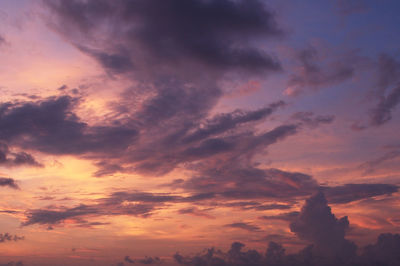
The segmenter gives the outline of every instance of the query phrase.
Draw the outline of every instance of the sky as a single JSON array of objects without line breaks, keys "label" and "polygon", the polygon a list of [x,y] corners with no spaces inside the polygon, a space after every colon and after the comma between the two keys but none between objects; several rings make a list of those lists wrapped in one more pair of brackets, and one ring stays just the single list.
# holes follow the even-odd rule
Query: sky
[{"label": "sky", "polygon": [[395,0],[290,0],[0,0],[0,265],[17,266],[79,265],[86,266],[167,265],[210,266],[399,265],[400,233],[400,65],[399,2]]}]

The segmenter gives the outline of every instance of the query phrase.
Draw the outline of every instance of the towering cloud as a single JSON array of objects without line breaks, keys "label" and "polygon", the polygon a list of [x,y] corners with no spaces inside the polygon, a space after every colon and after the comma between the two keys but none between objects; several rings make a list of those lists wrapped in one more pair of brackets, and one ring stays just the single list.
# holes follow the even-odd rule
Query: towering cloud
[{"label": "towering cloud", "polygon": [[315,245],[314,249],[317,253],[337,259],[342,260],[346,260],[350,257],[355,256],[356,247],[354,243],[344,238],[349,226],[349,222],[347,217],[343,217],[338,219],[332,213],[323,193],[319,192],[307,200],[300,213],[297,219],[290,224],[290,229],[301,239],[309,241]]},{"label": "towering cloud", "polygon": [[349,222],[347,217],[337,219],[328,205],[323,193],[320,192],[307,199],[298,216],[290,225],[290,229],[300,238],[312,243],[295,254],[286,254],[285,248],[281,245],[275,242],[270,242],[266,252],[263,254],[256,250],[244,250],[245,245],[238,242],[233,242],[230,249],[227,253],[213,248],[207,249],[200,253],[194,256],[184,256],[178,253],[173,256],[174,260],[180,265],[195,266],[311,266],[335,266],[339,265],[354,266],[390,266],[400,264],[400,258],[397,251],[400,247],[400,235],[396,234],[383,234],[378,237],[378,241],[374,244],[366,246],[358,256],[355,251],[357,247],[354,243],[345,238],[345,233],[349,226]]}]

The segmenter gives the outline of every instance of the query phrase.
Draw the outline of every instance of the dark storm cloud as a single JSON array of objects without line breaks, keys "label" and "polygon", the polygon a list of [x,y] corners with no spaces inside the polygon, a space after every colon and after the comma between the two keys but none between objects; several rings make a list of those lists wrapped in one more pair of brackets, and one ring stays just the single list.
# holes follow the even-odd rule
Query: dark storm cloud
[{"label": "dark storm cloud", "polygon": [[[257,0],[243,1],[233,1],[229,0],[217,1],[211,1],[191,0],[182,2],[178,0],[161,0],[103,1],[58,0],[54,1],[45,1],[53,14],[53,22],[59,31],[76,41],[83,36],[93,38],[96,31],[101,29],[110,38],[101,44],[113,52],[92,51],[90,47],[86,49],[107,68],[119,71],[137,67],[142,69],[147,67],[151,64],[166,65],[183,65],[190,61],[194,61],[201,64],[218,69],[240,68],[252,71],[267,69],[268,70],[279,70],[279,64],[270,56],[243,40],[278,36],[282,34],[275,22],[273,13],[268,10],[262,2]],[[80,32],[82,36],[76,36],[76,32]]]},{"label": "dark storm cloud", "polygon": [[236,223],[226,224],[225,227],[228,227],[240,229],[251,232],[258,232],[262,231],[260,227],[247,223],[242,222],[238,222]]},{"label": "dark storm cloud", "polygon": [[13,241],[17,241],[26,239],[22,236],[12,235],[8,233],[3,233],[5,234],[0,234],[0,243],[8,242]]},{"label": "dark storm cloud", "polygon": [[340,203],[348,203],[354,201],[375,197],[375,196],[388,195],[398,192],[398,186],[389,184],[347,184],[342,186],[330,187],[324,188],[324,192],[330,204],[331,203],[337,204]]},{"label": "dark storm cloud", "polygon": [[16,183],[14,179],[10,178],[0,177],[0,187],[8,186],[9,187],[15,189],[19,189],[19,187]]},{"label": "dark storm cloud", "polygon": [[288,87],[287,94],[293,96],[299,95],[308,89],[316,89],[333,85],[344,81],[352,77],[354,74],[355,69],[353,65],[345,60],[334,60],[322,64],[318,57],[318,52],[314,47],[310,47],[301,51],[297,55],[297,59],[300,63],[301,67],[299,73],[292,74],[288,82]]}]

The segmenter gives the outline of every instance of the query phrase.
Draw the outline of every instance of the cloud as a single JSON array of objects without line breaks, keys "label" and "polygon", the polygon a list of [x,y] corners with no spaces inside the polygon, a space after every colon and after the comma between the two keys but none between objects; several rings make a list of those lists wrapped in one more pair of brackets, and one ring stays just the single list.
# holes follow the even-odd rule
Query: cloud
[{"label": "cloud", "polygon": [[[392,119],[392,112],[397,106],[400,102],[400,65],[399,61],[395,58],[389,55],[385,54],[381,54],[378,59],[375,65],[376,70],[376,80],[374,85],[373,96],[373,100],[377,101],[376,106],[369,111],[369,125],[376,127],[383,125]],[[360,129],[364,129],[365,127],[360,127]]]},{"label": "cloud", "polygon": [[[71,1],[60,0],[56,1],[45,1],[51,12],[51,20],[53,24],[60,32],[73,40],[85,52],[96,58],[106,69],[115,72],[136,71],[149,70],[151,63],[156,68],[160,66],[173,66],[177,69],[189,64],[199,64],[216,69],[225,69],[238,68],[253,71],[266,69],[271,70],[279,70],[279,64],[263,51],[252,46],[245,39],[272,37],[281,36],[282,32],[276,24],[273,13],[267,9],[262,2],[257,0],[245,1],[212,1],[190,0],[183,3],[177,0],[161,1],[157,0],[149,1],[142,0],[130,1],[85,1],[75,0]],[[88,46],[95,45],[104,46],[97,50]],[[103,38],[96,38],[98,32],[103,33]]]},{"label": "cloud", "polygon": [[400,103],[400,83],[395,87],[385,96],[383,95],[381,96],[377,105],[373,110],[372,108],[370,115],[370,119],[371,125],[375,126],[379,126],[384,124],[390,120],[392,119],[392,112],[395,107]]},{"label": "cloud", "polygon": [[[349,223],[346,216],[338,220],[332,212],[322,192],[319,192],[306,200],[306,203],[290,225],[291,229],[299,238],[307,241],[312,244],[302,249],[297,253],[287,254],[285,248],[279,243],[272,241],[269,244],[265,252],[262,253],[256,250],[244,250],[245,245],[241,243],[237,242],[232,243],[231,249],[226,252],[213,248],[209,248],[193,256],[186,256],[176,253],[173,257],[176,263],[180,265],[193,266],[291,266],[308,266],[312,265],[319,266],[334,266],[338,265],[359,266],[373,266],[377,265],[386,266],[397,265],[400,261],[398,254],[400,246],[400,235],[387,233],[379,235],[377,243],[368,245],[358,254],[355,252],[357,248],[355,244],[345,238],[345,233],[349,226]],[[293,244],[293,240],[288,242]]]},{"label": "cloud", "polygon": [[262,231],[260,227],[247,223],[242,222],[238,222],[236,223],[226,224],[225,227],[229,227],[234,228],[245,230],[251,232],[258,232]]},{"label": "cloud", "polygon": [[293,119],[297,120],[310,127],[316,127],[322,124],[329,124],[333,122],[335,118],[335,116],[331,115],[315,115],[314,113],[310,112],[298,112],[292,115],[292,119]]},{"label": "cloud", "polygon": [[0,266],[22,266],[24,265],[22,261],[18,261],[16,262],[13,261],[9,262],[5,264],[0,264]]},{"label": "cloud", "polygon": [[[134,260],[129,257],[130,256],[125,256],[124,261],[130,264],[134,264],[137,263],[146,265],[161,264],[163,261],[158,257],[150,257],[146,256],[145,258],[141,259],[136,259]],[[120,264],[123,265],[123,263]]]},{"label": "cloud", "polygon": [[313,47],[311,46],[300,51],[297,55],[297,59],[301,65],[296,72],[297,73],[292,74],[288,82],[287,89],[285,90],[285,94],[292,96],[300,95],[309,89],[317,89],[334,85],[349,79],[354,75],[355,70],[353,63],[349,62],[348,58],[344,58],[341,60],[334,59],[323,64],[319,62],[318,51]]},{"label": "cloud", "polygon": [[37,162],[33,156],[25,152],[19,152],[15,153],[10,151],[8,146],[4,143],[0,143],[0,165],[3,165],[9,167],[24,166],[43,167],[43,165]]},{"label": "cloud", "polygon": [[0,243],[8,242],[12,241],[16,241],[15,242],[20,240],[24,240],[25,238],[22,236],[12,235],[8,233],[3,233],[5,234],[0,234]]},{"label": "cloud", "polygon": [[355,256],[356,248],[355,244],[344,237],[349,227],[349,222],[347,217],[343,217],[338,220],[333,213],[332,215],[331,209],[327,204],[327,200],[322,192],[320,192],[306,200],[305,206],[304,204],[299,215],[290,225],[291,231],[295,233],[300,239],[309,241],[315,245],[314,247],[316,252],[328,257],[337,258],[341,260],[346,260],[351,257]]},{"label": "cloud", "polygon": [[259,217],[259,219],[266,220],[280,220],[292,222],[296,220],[298,217],[300,213],[301,212],[295,211],[291,211],[293,212],[287,212],[275,215],[266,215]]},{"label": "cloud", "polygon": [[400,235],[398,234],[384,233],[386,234],[381,234],[378,238],[376,243],[369,245],[364,248],[362,256],[363,258],[362,262],[366,264],[363,265],[396,265],[400,263],[400,258],[398,255],[398,251],[400,248]]},{"label": "cloud", "polygon": [[337,10],[340,14],[346,15],[350,15],[360,13],[366,12],[369,8],[367,1],[363,0],[340,0],[336,2],[336,6]]},{"label": "cloud", "polygon": [[74,114],[73,109],[76,105],[79,99],[68,96],[62,96],[58,97],[51,97],[46,99],[33,102],[12,103],[4,103],[0,105],[0,128],[8,128],[0,133],[0,139],[6,142],[12,142],[16,145],[33,149],[52,154],[80,154],[94,152],[106,152],[112,154],[113,151],[121,150],[129,144],[133,142],[137,134],[137,130],[121,126],[90,126],[83,122]]},{"label": "cloud", "polygon": [[[98,199],[95,203],[88,205],[81,204],[75,207],[68,208],[66,207],[49,206],[49,208],[28,210],[24,221],[21,226],[27,226],[36,224],[43,225],[58,225],[62,223],[66,220],[70,220],[74,224],[81,227],[89,227],[93,225],[99,225],[99,223],[90,223],[84,219],[102,216],[113,216],[126,215],[145,218],[151,216],[155,211],[165,207],[165,203],[191,203],[209,199],[214,197],[214,195],[196,194],[186,197],[169,194],[157,194],[133,191],[135,192],[116,192],[104,198]],[[190,210],[183,210],[182,215],[189,212],[199,214],[203,212],[196,209]]]},{"label": "cloud", "polygon": [[196,141],[207,138],[213,135],[219,134],[235,128],[239,125],[263,119],[272,114],[277,108],[285,105],[286,104],[282,101],[270,104],[268,107],[263,108],[253,111],[244,112],[243,110],[237,110],[231,113],[219,114],[212,118],[207,120],[206,124],[203,124],[201,128],[197,129],[183,140],[185,142],[191,142]]},{"label": "cloud", "polygon": [[0,177],[0,186],[2,187],[7,186],[14,189],[19,189],[19,187],[16,183],[14,179],[10,178]]},{"label": "cloud", "polygon": [[0,46],[4,45],[6,43],[6,39],[1,35],[0,36]]},{"label": "cloud", "polygon": [[389,184],[345,184],[345,185],[333,187],[328,187],[324,188],[324,192],[329,202],[334,204],[343,203],[347,203],[363,199],[371,198],[376,196],[387,195],[389,196],[399,191],[398,186]]},{"label": "cloud", "polygon": [[386,162],[389,161],[395,160],[396,158],[400,157],[400,150],[399,150],[395,148],[381,156],[373,160],[368,161],[360,165],[359,166],[360,169],[364,170],[364,175],[372,174],[376,169],[377,168]]},{"label": "cloud", "polygon": [[207,213],[206,211],[200,210],[197,208],[193,207],[190,207],[186,208],[178,210],[178,213],[181,214],[187,214],[195,216],[200,217],[211,219],[215,219],[215,217]]},{"label": "cloud", "polygon": [[233,242],[230,249],[227,253],[212,248],[205,250],[197,255],[191,257],[189,256],[183,256],[177,253],[173,256],[175,260],[179,265],[195,266],[222,265],[220,266],[227,265],[245,265],[252,266],[261,265],[262,261],[262,256],[255,250],[242,251],[245,245],[239,242]]}]

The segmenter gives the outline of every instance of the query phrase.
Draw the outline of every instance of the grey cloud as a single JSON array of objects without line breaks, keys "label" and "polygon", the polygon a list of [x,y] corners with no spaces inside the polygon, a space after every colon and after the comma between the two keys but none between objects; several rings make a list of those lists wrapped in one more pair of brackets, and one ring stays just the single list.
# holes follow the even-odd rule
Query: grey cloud
[{"label": "grey cloud", "polygon": [[192,256],[184,256],[178,253],[173,256],[174,260],[180,265],[195,266],[298,266],[334,266],[338,265],[355,266],[386,266],[397,265],[400,261],[398,254],[400,246],[400,235],[396,234],[382,234],[378,237],[378,241],[365,247],[359,255],[355,253],[357,246],[345,238],[345,234],[349,224],[347,217],[341,219],[337,219],[327,204],[327,202],[322,193],[318,193],[308,199],[293,223],[291,225],[291,230],[295,232],[298,237],[311,242],[313,244],[307,246],[296,253],[290,254],[286,254],[285,248],[277,242],[271,241],[268,246],[265,253],[261,253],[256,250],[244,250],[245,245],[241,243],[237,242],[232,243],[230,250],[226,252],[212,248],[206,249],[202,252]]},{"label": "grey cloud", "polygon": [[13,261],[9,262],[5,264],[0,264],[0,266],[22,266],[24,265],[22,261],[18,261],[16,262]]},{"label": "grey cloud", "polygon": [[24,240],[25,238],[22,236],[12,235],[8,233],[3,233],[5,234],[0,234],[0,243],[8,242],[12,241],[16,241],[15,242],[20,240]]},{"label": "grey cloud", "polygon": [[399,157],[400,157],[400,150],[396,149],[398,148],[396,146],[395,149],[393,149],[387,152],[383,155],[373,160],[368,161],[360,165],[359,166],[360,169],[364,170],[364,173],[362,174],[367,175],[373,173],[377,168],[386,162],[394,160]]},{"label": "grey cloud", "polygon": [[0,186],[2,187],[7,186],[14,189],[19,189],[19,187],[15,181],[14,179],[10,178],[0,177]]},{"label": "grey cloud", "polygon": [[295,221],[298,217],[300,213],[301,212],[295,211],[291,211],[293,212],[287,212],[275,215],[266,215],[259,217],[259,219],[266,220],[281,220],[291,222]]},{"label": "grey cloud", "polygon": [[330,86],[344,81],[350,78],[354,75],[355,69],[352,63],[348,62],[348,60],[338,60],[336,59],[326,63],[322,64],[318,62],[318,51],[312,46],[301,51],[297,54],[297,58],[300,63],[301,67],[299,72],[292,74],[288,82],[288,88],[285,92],[291,96],[296,96],[308,89],[318,89],[322,87]]},{"label": "grey cloud", "polygon": [[369,7],[366,0],[339,0],[337,1],[336,2],[336,7],[339,13],[345,15],[349,15],[353,14],[366,12],[369,8]]},{"label": "grey cloud", "polygon": [[178,210],[178,213],[181,214],[189,214],[195,216],[211,219],[215,219],[215,217],[209,214],[206,211],[202,210],[197,209],[199,208],[193,207],[188,207],[190,208],[186,208]]},{"label": "grey cloud", "polygon": [[[146,257],[142,259],[138,259],[134,260],[129,257],[130,256],[125,256],[124,261],[130,264],[134,264],[137,263],[146,265],[161,264],[162,262],[162,260],[158,257],[150,257],[146,256]],[[123,263],[120,264],[123,265]]]},{"label": "grey cloud", "polygon": [[8,145],[5,144],[0,142],[0,165],[3,165],[9,167],[24,166],[43,167],[43,165],[37,162],[33,156],[25,152],[11,152],[9,149]]},{"label": "grey cloud", "polygon": [[[90,126],[83,122],[74,114],[73,110],[80,98],[73,98],[69,96],[60,96],[32,102],[13,103],[4,103],[0,105],[0,126],[3,130],[0,131],[0,139],[7,143],[11,143],[16,146],[24,147],[52,154],[76,154],[81,155],[91,153],[101,157],[101,154],[107,154],[107,158],[112,157],[114,153],[121,152],[136,139],[138,133],[136,129],[123,125],[97,126]],[[31,155],[23,152],[17,153],[6,153],[13,155],[14,159],[8,159],[4,155],[8,149],[6,145],[2,145],[2,161],[11,163],[14,165],[26,164],[40,166]],[[25,136],[29,136],[28,140]]]},{"label": "grey cloud", "polygon": [[245,210],[256,210],[260,211],[267,210],[284,210],[289,209],[293,206],[286,204],[263,204],[259,202],[255,201],[238,201],[234,202],[233,202],[222,204],[222,206],[232,207],[236,207]]},{"label": "grey cloud", "polygon": [[390,120],[392,119],[392,113],[393,109],[397,107],[397,106],[400,102],[400,84],[397,84],[396,87],[391,90],[386,96],[384,95],[381,96],[377,105],[373,110],[372,108],[370,115],[370,119],[371,125],[375,126],[379,126],[384,124]]},{"label": "grey cloud", "polygon": [[374,99],[372,100],[377,100],[376,106],[370,110],[369,115],[369,124],[376,127],[380,126],[386,123],[392,119],[392,112],[397,106],[400,102],[400,62],[393,57],[389,55],[385,54],[381,54],[378,59],[376,66],[377,77],[376,78],[376,83],[374,87]]},{"label": "grey cloud", "polygon": [[232,129],[241,124],[247,123],[260,120],[272,114],[277,108],[285,105],[286,104],[282,101],[273,103],[267,107],[263,108],[253,111],[245,112],[241,110],[237,110],[231,113],[220,114],[210,119],[208,119],[206,124],[189,135],[184,138],[184,142],[190,142],[203,139],[213,135],[225,132],[228,130]]},{"label": "grey cloud", "polygon": [[292,115],[292,119],[297,120],[306,125],[312,127],[316,127],[320,125],[321,124],[329,124],[333,122],[335,118],[335,116],[331,115],[315,115],[314,113],[310,112],[298,112]]},{"label": "grey cloud", "polygon": [[400,235],[398,234],[384,233],[386,234],[381,234],[378,238],[376,243],[366,246],[363,251],[362,258],[363,258],[362,263],[367,266],[372,265],[396,265],[400,264],[400,258],[398,254],[398,250],[400,250]]},{"label": "grey cloud", "polygon": [[333,213],[332,215],[331,209],[327,204],[327,200],[322,192],[320,192],[306,200],[305,206],[304,204],[299,215],[290,225],[291,231],[295,233],[300,239],[309,241],[315,245],[314,249],[316,252],[328,257],[336,258],[339,260],[347,260],[350,258],[355,256],[356,248],[356,244],[344,238],[349,226],[349,222],[347,217],[343,217],[338,220]]},{"label": "grey cloud", "polygon": [[234,228],[245,230],[251,232],[258,232],[262,231],[260,227],[247,223],[242,222],[238,222],[236,223],[226,224],[225,227],[229,227]]},{"label": "grey cloud", "polygon": [[5,44],[6,44],[6,40],[1,34],[0,37],[0,46],[1,46]]},{"label": "grey cloud", "polygon": [[[107,53],[96,51],[94,55],[105,67],[119,70],[131,67],[130,58],[140,62],[140,66],[134,65],[143,68],[149,67],[151,63],[155,65],[183,65],[188,61],[194,61],[210,67],[221,68],[239,68],[253,70],[271,69],[275,70],[279,69],[279,64],[262,51],[244,42],[243,38],[261,38],[278,36],[282,34],[275,23],[273,13],[266,9],[263,3],[257,0],[243,1],[210,1],[190,0],[183,3],[177,0],[161,1],[157,0],[147,1],[142,0],[128,1],[71,1],[60,0],[56,1],[45,1],[53,14],[53,22],[60,32],[77,42],[83,42],[84,37],[93,38],[97,29],[103,29],[103,34],[110,37],[105,42],[100,39],[96,41],[112,51]],[[114,27],[104,27],[106,22]],[[80,35],[76,36],[77,31]]]},{"label": "grey cloud", "polygon": [[334,204],[343,203],[347,203],[363,199],[371,198],[377,196],[386,195],[390,195],[399,191],[398,186],[389,184],[346,184],[342,186],[330,187],[324,188],[324,192],[329,202]]}]

